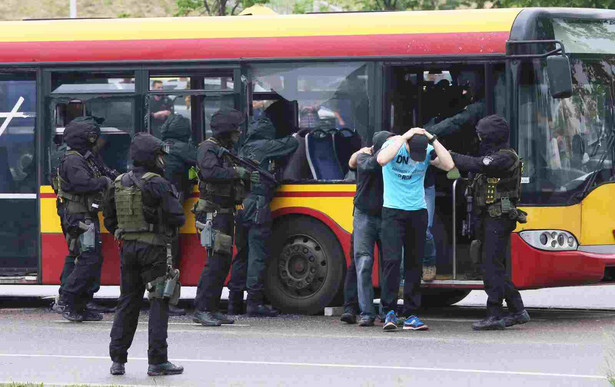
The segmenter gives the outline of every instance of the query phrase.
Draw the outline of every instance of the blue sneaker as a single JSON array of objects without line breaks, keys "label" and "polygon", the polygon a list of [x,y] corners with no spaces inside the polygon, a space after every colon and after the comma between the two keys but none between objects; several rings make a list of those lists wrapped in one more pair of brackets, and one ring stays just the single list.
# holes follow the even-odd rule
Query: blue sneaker
[{"label": "blue sneaker", "polygon": [[385,323],[383,327],[384,332],[385,331],[393,331],[397,330],[397,327],[398,319],[395,312],[393,311],[389,311],[386,316]]},{"label": "blue sneaker", "polygon": [[404,321],[403,328],[405,330],[427,330],[429,329],[427,325],[422,322],[417,316],[413,315],[411,315]]}]

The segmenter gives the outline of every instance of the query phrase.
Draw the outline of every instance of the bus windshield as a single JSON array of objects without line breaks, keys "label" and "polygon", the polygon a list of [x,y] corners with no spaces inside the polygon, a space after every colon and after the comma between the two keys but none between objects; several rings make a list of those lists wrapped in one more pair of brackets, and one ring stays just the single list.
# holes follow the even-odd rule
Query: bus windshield
[{"label": "bus windshield", "polygon": [[559,205],[579,202],[589,190],[588,184],[599,184],[613,179],[613,175],[614,95],[615,56],[573,56],[571,60],[573,87],[572,98],[554,99],[549,94],[545,62],[537,60],[523,65],[520,74],[518,99],[519,123],[519,150],[524,162],[522,203],[527,204],[540,204]]}]

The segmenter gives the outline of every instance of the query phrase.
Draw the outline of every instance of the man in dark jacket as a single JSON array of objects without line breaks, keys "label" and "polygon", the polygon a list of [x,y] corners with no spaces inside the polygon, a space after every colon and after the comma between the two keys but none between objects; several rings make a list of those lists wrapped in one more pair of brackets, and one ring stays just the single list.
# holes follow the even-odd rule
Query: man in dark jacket
[{"label": "man in dark jacket", "polygon": [[[474,232],[475,240],[473,244],[479,243],[482,249],[484,276],[484,288],[488,296],[487,305],[487,318],[472,325],[474,330],[486,330],[503,329],[507,326],[526,323],[530,318],[525,308],[520,294],[515,288],[506,269],[506,261],[510,248],[510,234],[515,229],[517,220],[525,221],[523,214],[516,206],[520,196],[521,164],[519,157],[509,146],[509,125],[505,119],[494,114],[479,120],[476,130],[480,141],[480,156],[474,157],[451,152],[455,164],[460,171],[471,172],[471,188],[473,192],[475,213],[478,219]],[[505,299],[510,313],[505,316],[501,307]]]},{"label": "man in dark jacket", "polygon": [[373,306],[374,294],[372,280],[372,271],[374,260],[374,246],[380,242],[381,213],[383,204],[383,190],[382,169],[377,160],[377,154],[385,141],[394,134],[386,131],[381,131],[374,134],[372,147],[363,148],[352,155],[349,161],[349,168],[357,170],[357,187],[354,199],[353,228],[353,257],[356,269],[358,298],[361,315],[360,326],[373,326],[376,314]]},{"label": "man in dark jacket", "polygon": [[202,142],[198,149],[197,158],[200,198],[194,209],[196,221],[204,225],[201,231],[201,242],[207,252],[207,258],[198,284],[195,302],[196,310],[193,321],[206,326],[219,326],[223,324],[233,324],[233,320],[219,312],[219,302],[226,277],[231,265],[233,245],[235,208],[242,203],[245,196],[245,184],[249,182],[252,176],[258,179],[258,172],[252,174],[243,167],[235,166],[231,158],[224,153],[224,149],[231,151],[240,138],[240,126],[244,121],[244,114],[234,109],[222,109],[213,114],[210,123],[214,135]]},{"label": "man in dark jacket", "polygon": [[[189,178],[189,169],[196,165],[196,157],[197,149],[190,141],[192,132],[189,120],[181,115],[171,114],[164,123],[161,128],[162,139],[168,151],[164,154],[165,168],[164,173],[166,179],[173,185],[179,194],[179,201],[183,204],[185,199],[190,197],[192,193],[192,183]],[[181,249],[179,241],[179,235],[172,241],[174,267],[179,268],[181,253]],[[183,315],[186,313],[184,309],[169,305],[169,315]]]},{"label": "man in dark jacket", "polygon": [[[246,287],[248,292],[247,303],[247,314],[251,316],[264,316],[273,317],[277,315],[277,311],[264,305],[264,276],[266,260],[269,255],[269,239],[271,235],[271,212],[270,205],[277,187],[273,182],[260,178],[259,182],[252,182],[250,191],[243,203],[243,209],[238,212],[236,236],[237,254],[233,261],[230,284],[229,307],[229,314],[241,314],[243,310],[243,292]],[[240,157],[254,161],[264,170],[275,174],[277,169],[275,163],[296,150],[298,146],[297,138],[290,136],[276,139],[276,127],[285,128],[293,124],[287,121],[292,108],[288,102],[278,101],[271,105],[265,110],[264,115],[254,120],[250,126],[247,138],[239,153]]]},{"label": "man in dark jacket", "polygon": [[100,134],[100,126],[90,117],[76,118],[68,124],[64,132],[64,140],[69,148],[60,163],[55,184],[63,212],[63,228],[67,235],[68,249],[73,253],[68,256],[75,256],[73,269],[64,281],[60,300],[66,305],[63,312],[63,317],[72,321],[96,321],[102,319],[102,314],[86,309],[86,305],[100,286],[93,286],[99,282],[102,265],[100,230],[98,212],[101,208],[104,195],[111,185],[112,181],[104,173],[92,151]]},{"label": "man in dark jacket", "polygon": [[183,367],[168,362],[167,350],[168,306],[170,302],[176,302],[179,296],[179,289],[175,290],[171,301],[165,295],[165,283],[171,273],[179,277],[179,272],[173,272],[168,258],[170,238],[185,221],[185,216],[176,191],[172,185],[161,176],[164,168],[163,149],[163,142],[149,134],[139,133],[133,139],[130,149],[130,155],[135,167],[129,172],[118,177],[105,205],[104,218],[105,227],[121,241],[121,294],[111,333],[110,354],[113,363],[110,371],[112,375],[124,375],[127,353],[136,332],[144,292],[147,286],[150,303],[149,322],[148,375],[153,376],[179,374],[183,372]]}]

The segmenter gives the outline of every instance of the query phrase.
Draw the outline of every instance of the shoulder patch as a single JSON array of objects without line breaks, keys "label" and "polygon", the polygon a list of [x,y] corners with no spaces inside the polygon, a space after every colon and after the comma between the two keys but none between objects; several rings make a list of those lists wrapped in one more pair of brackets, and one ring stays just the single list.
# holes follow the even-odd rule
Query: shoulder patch
[{"label": "shoulder patch", "polygon": [[483,163],[485,166],[489,166],[493,161],[493,158],[491,156],[487,156],[483,158]]}]

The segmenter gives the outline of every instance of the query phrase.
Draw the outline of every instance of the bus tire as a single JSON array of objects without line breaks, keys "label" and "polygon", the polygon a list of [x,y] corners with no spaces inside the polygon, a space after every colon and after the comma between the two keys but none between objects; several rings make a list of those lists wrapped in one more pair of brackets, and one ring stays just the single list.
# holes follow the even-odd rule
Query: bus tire
[{"label": "bus tire", "polygon": [[276,223],[272,234],[270,262],[268,262],[265,281],[265,290],[266,296],[274,307],[285,313],[316,314],[321,312],[342,294],[346,263],[342,249],[334,233],[325,225],[316,219],[305,216],[292,216]]},{"label": "bus tire", "polygon": [[440,307],[449,306],[454,304],[464,299],[472,290],[466,289],[435,289],[422,289],[422,305],[425,307]]}]

